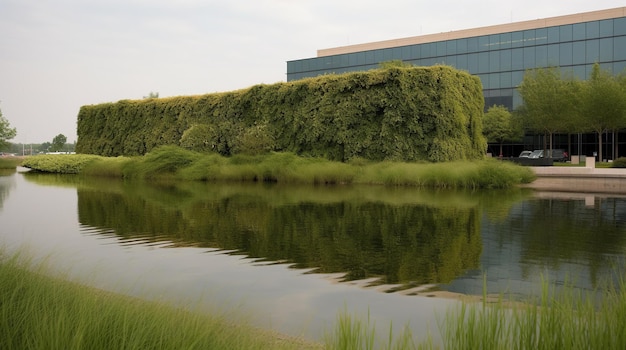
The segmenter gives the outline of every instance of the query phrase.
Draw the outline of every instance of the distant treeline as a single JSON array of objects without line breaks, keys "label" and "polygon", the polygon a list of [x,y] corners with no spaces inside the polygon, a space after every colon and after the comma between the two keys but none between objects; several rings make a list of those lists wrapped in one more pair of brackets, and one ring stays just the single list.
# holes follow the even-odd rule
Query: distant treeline
[{"label": "distant treeline", "polygon": [[124,100],[114,103],[83,106],[78,116],[76,152],[107,156],[142,155],[161,145],[177,145],[191,150],[215,152],[227,156],[239,153],[256,154],[271,151],[285,151],[307,156],[323,157],[332,160],[344,161],[357,157],[373,160],[426,161],[444,161],[482,158],[486,149],[486,143],[482,133],[483,98],[481,81],[476,77],[447,66],[427,67],[396,67],[336,75],[329,75],[292,82],[253,86],[247,89],[223,93],[137,100]]}]

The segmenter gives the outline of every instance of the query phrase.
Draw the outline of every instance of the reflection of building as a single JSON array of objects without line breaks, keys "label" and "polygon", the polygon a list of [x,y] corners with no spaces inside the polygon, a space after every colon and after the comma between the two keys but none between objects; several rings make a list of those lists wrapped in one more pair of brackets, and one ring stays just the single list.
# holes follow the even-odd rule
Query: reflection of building
[{"label": "reflection of building", "polygon": [[[521,104],[521,99],[515,88],[521,82],[525,70],[538,67],[557,66],[579,78],[587,78],[595,61],[601,64],[601,68],[617,74],[626,69],[626,7],[612,9],[471,29],[319,50],[317,57],[287,62],[287,77],[288,81],[325,74],[364,70],[376,68],[381,61],[400,60],[422,67],[440,63],[450,65],[481,77],[486,107],[498,104],[512,109]],[[585,135],[583,142],[592,147],[595,143],[595,135]],[[530,139],[523,142],[532,146],[539,141]],[[568,144],[565,135],[563,140],[556,140],[557,144]],[[585,147],[582,154],[589,153]]]}]

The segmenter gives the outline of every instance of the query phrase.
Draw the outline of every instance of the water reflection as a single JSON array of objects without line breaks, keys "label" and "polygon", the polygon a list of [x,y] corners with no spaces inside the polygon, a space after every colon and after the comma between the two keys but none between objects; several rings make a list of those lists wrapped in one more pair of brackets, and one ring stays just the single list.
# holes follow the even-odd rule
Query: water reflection
[{"label": "water reflection", "polygon": [[267,262],[289,262],[293,267],[321,273],[341,273],[343,282],[368,279],[371,285],[391,285],[388,291],[435,283],[449,282],[469,269],[477,269],[482,248],[480,234],[480,209],[471,195],[387,189],[383,192],[376,188],[292,187],[259,185],[192,184],[151,186],[145,183],[121,183],[105,190],[81,186],[78,190],[79,220],[85,233],[118,237],[122,244],[152,244],[166,242],[172,247],[189,246],[217,248]]},{"label": "water reflection", "polygon": [[0,169],[0,209],[2,209],[4,201],[8,196],[11,190],[15,185],[14,178],[12,175],[16,174],[16,169],[15,168],[11,169]]}]

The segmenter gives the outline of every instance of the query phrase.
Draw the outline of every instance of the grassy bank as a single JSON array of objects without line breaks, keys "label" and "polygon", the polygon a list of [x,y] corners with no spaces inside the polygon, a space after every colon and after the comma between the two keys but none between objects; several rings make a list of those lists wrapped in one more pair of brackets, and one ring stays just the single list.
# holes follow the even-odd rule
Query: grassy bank
[{"label": "grassy bank", "polygon": [[439,329],[442,339],[442,344],[434,344],[432,339],[416,340],[407,329],[394,338],[375,339],[375,327],[368,321],[344,315],[340,316],[338,328],[328,336],[327,344],[328,348],[355,349],[435,349],[440,346],[446,349],[464,350],[485,349],[530,349],[534,350],[573,349],[626,349],[626,283],[622,278],[616,286],[609,284],[605,289],[594,292],[583,293],[569,285],[557,291],[556,286],[544,280],[541,295],[523,302],[507,300],[503,298],[493,301],[483,295],[483,301],[465,301],[450,309],[439,321]]},{"label": "grassy bank", "polygon": [[214,154],[205,154],[189,151],[176,147],[166,146],[155,150],[142,157],[130,158],[119,157],[111,158],[88,155],[43,155],[26,158],[24,166],[38,171],[58,173],[77,173],[89,176],[103,176],[123,178],[192,180],[193,181],[245,181],[322,184],[373,184],[438,188],[506,188],[522,183],[528,183],[534,180],[534,173],[529,169],[506,162],[493,160],[434,163],[370,162],[363,160],[354,160],[349,163],[334,162],[318,158],[303,158],[290,153],[274,153],[257,156],[242,156],[224,157]]},{"label": "grassy bank", "polygon": [[14,169],[19,165],[21,164],[22,160],[21,158],[15,157],[0,157],[0,169]]},{"label": "grassy bank", "polygon": [[321,345],[310,343],[264,331],[246,325],[241,320],[236,322],[223,316],[211,316],[173,307],[166,304],[145,301],[97,290],[49,276],[42,266],[32,271],[32,265],[18,255],[7,256],[0,253],[0,349],[195,349],[293,349],[320,348]]}]

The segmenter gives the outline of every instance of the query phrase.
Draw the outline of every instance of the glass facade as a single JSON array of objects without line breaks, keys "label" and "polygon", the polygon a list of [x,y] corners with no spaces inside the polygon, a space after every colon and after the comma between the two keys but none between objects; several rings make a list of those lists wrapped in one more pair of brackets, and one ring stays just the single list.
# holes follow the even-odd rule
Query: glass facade
[{"label": "glass facade", "polygon": [[377,68],[380,62],[395,60],[401,60],[417,66],[428,66],[436,64],[446,64],[476,75],[482,80],[486,107],[498,104],[514,109],[522,102],[515,89],[521,82],[526,69],[557,66],[581,79],[587,79],[594,63],[599,62],[602,68],[616,74],[626,70],[626,17],[617,18],[480,36],[342,54],[297,60],[287,62],[287,81],[326,74],[365,70]]},{"label": "glass facade", "polygon": [[[597,61],[603,69],[615,74],[626,72],[626,17],[614,18],[492,34],[378,49],[366,50],[291,61],[287,61],[287,81],[327,74],[376,69],[382,61],[401,60],[417,66],[428,66],[436,64],[446,64],[478,76],[482,82],[486,108],[495,105],[503,105],[512,110],[523,103],[517,89],[527,69],[557,66],[564,72],[584,80],[588,78],[594,65]],[[597,146],[597,135],[570,135],[570,140],[565,139],[561,142],[558,136],[555,137],[555,148],[570,148],[570,154],[591,155]],[[544,140],[536,136],[526,136],[522,144],[507,145],[506,156],[517,156],[521,150],[544,147]],[[619,141],[620,154],[626,154],[626,141]],[[609,144],[610,135],[603,135],[604,145]],[[571,143],[577,143],[578,150],[572,148]],[[611,154],[611,150],[607,149],[605,154]],[[620,140],[626,138],[620,133]]]}]

